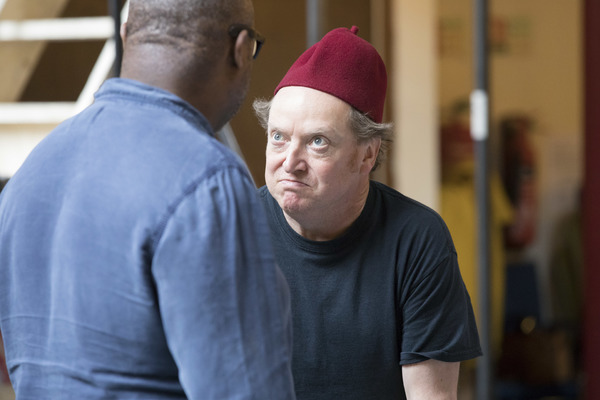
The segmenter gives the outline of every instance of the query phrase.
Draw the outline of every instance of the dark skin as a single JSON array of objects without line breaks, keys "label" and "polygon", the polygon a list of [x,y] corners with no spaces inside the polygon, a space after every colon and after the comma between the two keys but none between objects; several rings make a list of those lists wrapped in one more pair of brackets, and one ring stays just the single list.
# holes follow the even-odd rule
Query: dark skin
[{"label": "dark skin", "polygon": [[[124,49],[121,77],[136,80],[146,84],[166,90],[187,101],[204,115],[215,131],[223,127],[236,112],[246,94],[253,62],[252,53],[254,43],[245,29],[236,38],[232,38],[223,46],[219,46],[220,51],[213,56],[210,64],[200,58],[196,47],[200,48],[203,45],[183,41],[180,46],[170,46],[166,44],[129,42],[126,31],[126,24],[122,24],[121,31]],[[252,26],[253,12],[250,0],[240,0],[239,14],[234,21]],[[224,33],[228,27],[223,25]]]}]

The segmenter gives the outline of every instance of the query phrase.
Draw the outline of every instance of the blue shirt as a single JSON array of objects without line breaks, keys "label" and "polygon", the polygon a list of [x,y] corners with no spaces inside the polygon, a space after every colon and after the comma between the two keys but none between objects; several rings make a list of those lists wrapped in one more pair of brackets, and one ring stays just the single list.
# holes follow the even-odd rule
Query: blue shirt
[{"label": "blue shirt", "polygon": [[189,104],[170,93],[131,80],[111,79],[98,91],[94,105],[59,126],[35,148],[0,196],[0,321],[10,376],[18,399],[294,399],[291,369],[291,330],[289,294],[270,247],[268,226],[249,173],[237,157],[214,139],[207,120]]}]

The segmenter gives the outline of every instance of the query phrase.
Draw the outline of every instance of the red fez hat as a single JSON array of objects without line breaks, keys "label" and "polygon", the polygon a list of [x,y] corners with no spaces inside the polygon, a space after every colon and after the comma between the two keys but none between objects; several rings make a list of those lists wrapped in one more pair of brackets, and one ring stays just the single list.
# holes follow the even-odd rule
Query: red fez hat
[{"label": "red fez hat", "polygon": [[368,42],[357,35],[358,27],[354,26],[350,29],[344,28],[334,29],[325,35],[322,39],[307,50],[298,58],[288,71],[275,90],[275,94],[282,88],[288,86],[302,86],[325,92],[339,98],[365,114],[378,123],[382,122],[387,83],[386,69],[383,61],[374,47]]}]

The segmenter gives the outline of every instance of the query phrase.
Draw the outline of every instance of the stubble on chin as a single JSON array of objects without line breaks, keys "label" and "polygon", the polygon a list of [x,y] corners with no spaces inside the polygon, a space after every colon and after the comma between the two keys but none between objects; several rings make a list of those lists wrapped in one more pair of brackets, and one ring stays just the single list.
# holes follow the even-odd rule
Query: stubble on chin
[{"label": "stubble on chin", "polygon": [[302,198],[296,193],[288,191],[284,191],[279,193],[276,199],[279,205],[286,214],[291,215],[296,215],[302,211],[302,205],[304,202]]}]

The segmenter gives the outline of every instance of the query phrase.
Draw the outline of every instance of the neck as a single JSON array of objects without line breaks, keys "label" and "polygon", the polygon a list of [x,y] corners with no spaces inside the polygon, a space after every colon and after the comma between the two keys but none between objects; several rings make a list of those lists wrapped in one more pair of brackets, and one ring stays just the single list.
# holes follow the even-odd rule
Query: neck
[{"label": "neck", "polygon": [[221,99],[224,89],[217,86],[225,85],[217,68],[209,68],[199,63],[197,55],[190,51],[177,49],[169,46],[153,45],[139,45],[128,48],[124,56],[121,77],[131,79],[171,92],[189,103],[205,116],[214,129],[219,123],[221,118],[219,112],[222,107]]}]

